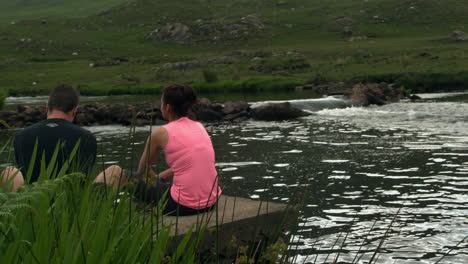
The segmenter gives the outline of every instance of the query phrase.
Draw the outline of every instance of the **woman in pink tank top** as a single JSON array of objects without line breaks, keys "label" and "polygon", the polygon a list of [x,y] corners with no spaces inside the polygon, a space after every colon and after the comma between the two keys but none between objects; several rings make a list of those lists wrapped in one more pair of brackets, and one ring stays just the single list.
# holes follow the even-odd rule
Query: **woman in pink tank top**
[{"label": "woman in pink tank top", "polygon": [[[112,166],[108,168],[96,178],[95,182],[105,182],[117,187],[130,181],[136,181],[136,193],[147,202],[157,203],[163,193],[168,190],[167,196],[168,200],[165,212],[174,215],[189,215],[212,209],[222,192],[218,182],[217,172],[215,166],[215,154],[210,137],[202,124],[188,118],[192,106],[196,101],[196,94],[191,86],[179,85],[170,85],[163,90],[161,101],[161,109],[163,116],[170,123],[154,130],[147,140],[146,146],[139,163],[138,172],[123,171],[119,166]],[[164,152],[168,169],[157,174],[151,169],[160,151]],[[172,184],[167,183],[172,179]],[[146,174],[150,177],[142,177]]]}]

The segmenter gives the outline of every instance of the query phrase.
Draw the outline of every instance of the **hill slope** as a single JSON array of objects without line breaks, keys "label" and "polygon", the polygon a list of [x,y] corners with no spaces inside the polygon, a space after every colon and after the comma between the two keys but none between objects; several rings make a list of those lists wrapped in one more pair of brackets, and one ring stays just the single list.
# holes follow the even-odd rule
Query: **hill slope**
[{"label": "hill slope", "polygon": [[129,1],[127,0],[0,0],[0,23],[5,22],[17,21],[27,19],[38,19],[54,17],[57,18],[71,18],[88,16],[94,14],[104,11],[114,6]]},{"label": "hill slope", "polygon": [[[449,39],[450,33],[458,29],[468,33],[468,1],[449,0],[239,0],[140,0],[115,6],[103,12],[83,18],[54,18],[43,24],[38,20],[29,20],[0,26],[0,70],[4,73],[0,78],[0,88],[16,91],[37,93],[46,91],[58,83],[69,83],[91,90],[122,91],[132,92],[172,82],[183,82],[190,83],[215,80],[246,81],[252,78],[282,78],[305,82],[343,81],[363,78],[393,80],[409,73],[424,75],[442,74],[446,80],[455,79],[450,77],[468,68],[468,46],[466,41],[453,41]],[[181,22],[188,33],[182,42],[161,39],[149,40],[144,37],[156,29],[163,30],[166,25],[174,25]],[[212,71],[218,78],[207,78],[206,71]],[[184,66],[169,64],[175,62],[190,62]],[[81,0],[82,6],[92,1]],[[30,0],[38,6],[39,0]],[[101,3],[118,3],[109,0]]]}]

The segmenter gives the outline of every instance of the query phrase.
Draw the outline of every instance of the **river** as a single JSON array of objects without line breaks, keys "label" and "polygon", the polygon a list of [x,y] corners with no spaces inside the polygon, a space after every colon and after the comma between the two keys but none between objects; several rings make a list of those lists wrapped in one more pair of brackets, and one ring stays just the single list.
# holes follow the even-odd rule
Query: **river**
[{"label": "river", "polygon": [[[422,95],[425,100],[413,103],[403,102],[368,108],[353,107],[330,109],[331,102],[317,108],[318,99],[291,101],[294,105],[313,112],[311,116],[292,121],[274,122],[249,121],[237,124],[206,124],[216,151],[217,166],[222,186],[225,194],[279,202],[294,202],[306,194],[297,232],[292,237],[290,248],[292,263],[332,263],[338,255],[340,263],[367,263],[384,237],[376,263],[434,263],[450,250],[442,263],[468,263],[468,241],[464,242],[453,248],[468,235],[468,102],[466,94],[449,97],[443,95]],[[150,128],[137,128],[135,136],[129,141],[129,128],[117,126],[97,126],[88,128],[98,137],[100,167],[118,163],[126,167],[135,166]],[[3,154],[0,162],[3,167],[12,163]],[[164,169],[163,162],[160,158],[156,170]],[[339,107],[346,107],[347,102],[342,101],[335,104]]]}]

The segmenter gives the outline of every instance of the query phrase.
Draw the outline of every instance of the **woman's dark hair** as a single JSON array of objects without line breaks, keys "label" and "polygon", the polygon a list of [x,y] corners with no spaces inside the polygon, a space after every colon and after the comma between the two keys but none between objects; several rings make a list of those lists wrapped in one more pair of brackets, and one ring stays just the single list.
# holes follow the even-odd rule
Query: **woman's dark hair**
[{"label": "woman's dark hair", "polygon": [[168,104],[172,106],[174,113],[181,117],[188,115],[191,110],[191,108],[197,99],[196,94],[193,88],[189,86],[180,84],[174,84],[168,86],[163,89],[162,97],[162,101],[164,104]]},{"label": "woman's dark hair", "polygon": [[71,86],[67,85],[61,85],[54,88],[49,97],[48,103],[49,111],[55,110],[59,110],[65,113],[69,113],[72,110],[78,105],[79,101],[79,92]]}]

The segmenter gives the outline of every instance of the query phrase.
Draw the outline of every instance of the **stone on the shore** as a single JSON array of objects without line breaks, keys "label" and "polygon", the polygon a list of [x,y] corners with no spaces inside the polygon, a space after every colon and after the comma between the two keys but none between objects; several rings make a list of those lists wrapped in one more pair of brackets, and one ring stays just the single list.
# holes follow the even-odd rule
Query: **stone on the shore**
[{"label": "stone on the shore", "polygon": [[352,26],[354,24],[354,20],[352,18],[348,17],[339,17],[335,19],[335,23],[336,23],[341,26]]},{"label": "stone on the shore", "polygon": [[188,41],[191,36],[190,30],[188,26],[180,23],[176,23],[174,24],[169,24],[160,29],[157,29],[147,34],[145,38],[150,40],[154,40],[172,42],[182,44]]},{"label": "stone on the shore", "polygon": [[358,57],[363,58],[367,58],[371,56],[371,53],[367,50],[362,49],[358,49],[356,55]]},{"label": "stone on the shore", "polygon": [[466,35],[463,31],[457,30],[453,32],[452,32],[450,36],[451,39],[457,41],[464,41],[468,40],[468,35]]},{"label": "stone on the shore", "polygon": [[160,72],[178,70],[189,70],[203,66],[202,65],[202,63],[198,61],[194,60],[196,61],[186,61],[171,63],[166,63],[162,66],[156,69],[156,72]]},{"label": "stone on the shore", "polygon": [[254,14],[250,14],[245,17],[242,18],[241,21],[242,24],[245,24],[251,27],[253,27],[259,29],[263,29],[265,26],[261,20],[260,20],[258,16]]},{"label": "stone on the shore", "polygon": [[252,117],[257,120],[270,121],[276,121],[283,120],[292,119],[309,115],[308,113],[296,108],[292,107],[288,101],[284,103],[270,103],[257,107],[252,110]]},{"label": "stone on the shore", "polygon": [[199,35],[202,36],[208,36],[220,33],[215,24],[209,23],[205,24],[203,24],[199,26],[197,30]]},{"label": "stone on the shore", "polygon": [[368,36],[362,35],[364,36],[352,36],[348,38],[348,41],[351,42],[359,41],[363,41],[368,39]]}]

